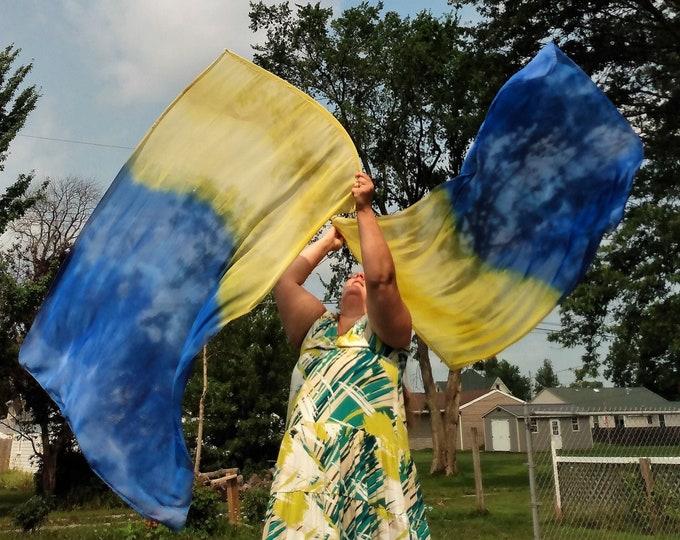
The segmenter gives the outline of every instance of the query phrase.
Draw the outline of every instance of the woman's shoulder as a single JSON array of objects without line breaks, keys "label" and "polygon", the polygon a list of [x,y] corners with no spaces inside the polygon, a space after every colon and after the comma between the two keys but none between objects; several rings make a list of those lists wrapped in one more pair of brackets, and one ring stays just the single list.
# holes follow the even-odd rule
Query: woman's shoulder
[{"label": "woman's shoulder", "polygon": [[376,353],[383,356],[395,359],[400,361],[408,356],[409,352],[407,349],[395,348],[383,342],[371,326],[370,319],[367,318],[364,333],[366,339],[371,349]]},{"label": "woman's shoulder", "polygon": [[311,325],[303,341],[302,349],[311,347],[309,341],[317,341],[324,338],[331,338],[335,339],[337,335],[337,316],[330,311],[326,311]]}]

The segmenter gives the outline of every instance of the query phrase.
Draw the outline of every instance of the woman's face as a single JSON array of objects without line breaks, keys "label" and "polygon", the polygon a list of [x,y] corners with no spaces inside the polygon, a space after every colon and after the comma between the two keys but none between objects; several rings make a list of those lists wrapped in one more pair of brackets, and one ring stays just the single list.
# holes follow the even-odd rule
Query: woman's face
[{"label": "woman's face", "polygon": [[349,298],[350,296],[359,295],[363,302],[366,303],[366,291],[365,276],[363,272],[358,272],[349,277],[345,284],[343,291],[343,298]]}]

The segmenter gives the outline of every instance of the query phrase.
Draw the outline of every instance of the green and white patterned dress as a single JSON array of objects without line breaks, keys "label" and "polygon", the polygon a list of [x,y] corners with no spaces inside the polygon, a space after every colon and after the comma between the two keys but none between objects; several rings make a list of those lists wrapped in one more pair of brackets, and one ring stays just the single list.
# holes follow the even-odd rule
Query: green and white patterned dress
[{"label": "green and white patterned dress", "polygon": [[405,350],[395,350],[381,343],[370,327],[366,316],[359,319],[345,335],[338,336],[336,317],[327,311],[310,329],[302,345],[300,357],[293,373],[287,427],[278,458],[263,536],[267,539],[426,539],[430,536],[424,513],[424,504],[415,468],[409,451],[401,380],[407,357]]}]

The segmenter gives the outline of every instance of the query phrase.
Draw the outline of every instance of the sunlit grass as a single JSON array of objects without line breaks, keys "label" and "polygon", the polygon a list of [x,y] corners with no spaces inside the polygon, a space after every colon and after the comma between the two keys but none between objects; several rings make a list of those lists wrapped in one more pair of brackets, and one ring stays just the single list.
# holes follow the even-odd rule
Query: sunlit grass
[{"label": "sunlit grass", "polygon": [[486,539],[525,540],[533,536],[532,527],[528,473],[525,454],[481,453],[481,463],[484,507],[478,508],[471,452],[459,452],[457,458],[459,471],[457,475],[448,477],[441,473],[429,474],[432,457],[431,451],[420,451],[414,453],[425,500],[430,510],[428,519],[433,539]]},{"label": "sunlit grass", "polygon": [[[523,540],[532,536],[526,456],[519,454],[482,453],[481,460],[484,489],[484,512],[477,509],[471,452],[460,452],[458,456],[459,474],[451,477],[440,474],[429,475],[432,451],[418,451],[413,454],[418,470],[428,511],[428,517],[433,539],[478,539]],[[59,538],[63,540],[135,538],[133,531],[143,531],[143,520],[128,508],[52,511],[44,528],[30,535],[35,540]],[[0,540],[26,538],[26,534],[12,529],[9,516],[12,507],[33,495],[33,484],[7,480],[4,473],[0,473]],[[260,539],[261,527],[231,528],[219,538],[237,540]],[[167,532],[161,536],[149,532],[150,537],[186,539],[192,536]],[[9,489],[9,485],[23,486],[27,490]]]}]

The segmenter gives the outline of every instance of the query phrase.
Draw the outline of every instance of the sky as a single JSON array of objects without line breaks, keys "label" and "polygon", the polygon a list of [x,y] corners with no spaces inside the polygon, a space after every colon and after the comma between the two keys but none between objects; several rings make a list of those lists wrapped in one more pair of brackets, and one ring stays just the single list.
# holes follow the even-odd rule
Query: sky
[{"label": "sky", "polygon": [[[107,188],[146,132],[176,96],[227,48],[250,60],[252,48],[262,38],[250,32],[248,15],[249,5],[246,0],[96,0],[0,0],[0,46],[13,45],[21,50],[17,65],[34,64],[27,83],[38,86],[41,97],[24,128],[12,143],[4,172],[0,172],[0,189],[4,189],[22,173],[34,171],[38,180],[74,176],[92,180]],[[553,312],[537,329],[497,356],[520,367],[523,375],[532,376],[546,358],[551,360],[561,382],[567,384],[574,380],[572,369],[580,366],[580,351],[564,349],[546,340],[547,332],[559,326],[559,316]],[[385,9],[397,11],[405,17],[426,9],[437,15],[452,10],[445,0],[385,0]],[[333,7],[336,14],[358,1],[324,1],[321,5]],[[436,380],[446,379],[446,368],[438,362],[434,370]],[[463,12],[463,20],[474,16],[469,12]],[[418,379],[411,373],[412,384]]]}]

